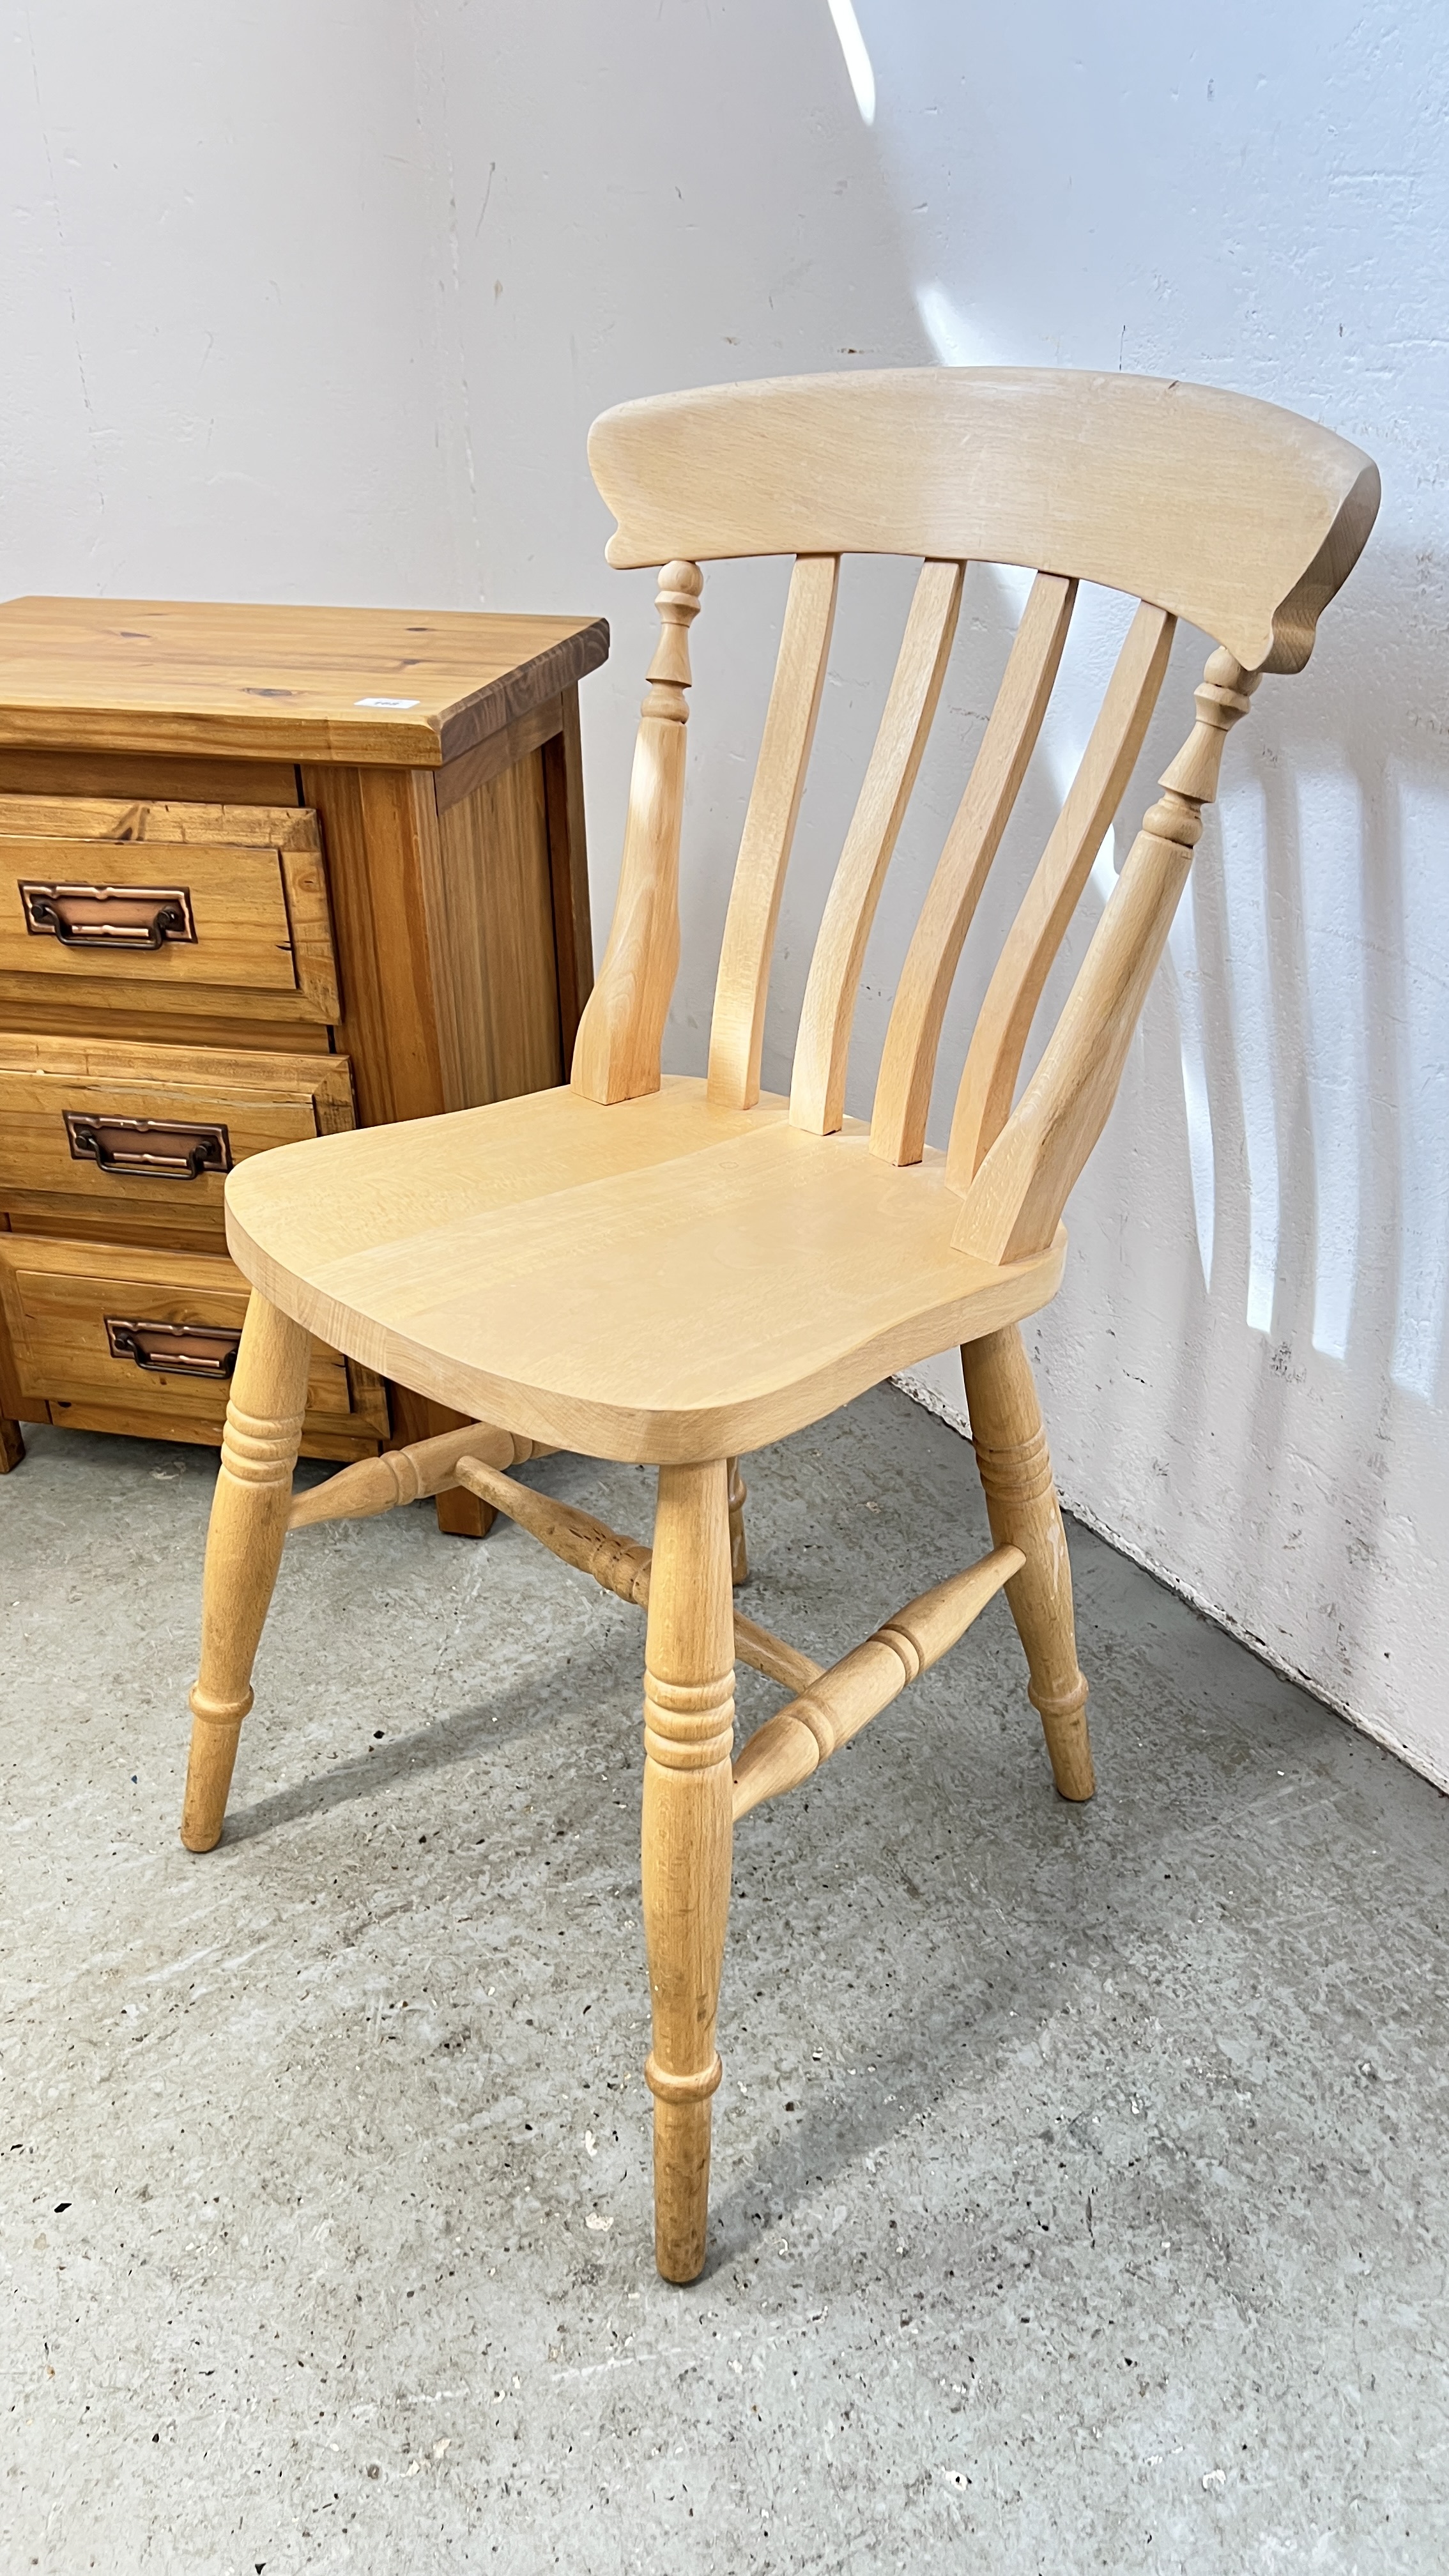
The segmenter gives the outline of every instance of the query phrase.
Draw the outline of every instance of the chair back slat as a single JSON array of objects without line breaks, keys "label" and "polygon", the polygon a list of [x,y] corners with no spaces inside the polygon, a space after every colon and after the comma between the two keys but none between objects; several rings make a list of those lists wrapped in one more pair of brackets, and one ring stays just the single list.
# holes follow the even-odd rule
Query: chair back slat
[{"label": "chair back slat", "polygon": [[827,902],[808,977],[794,1059],[790,1114],[792,1125],[823,1136],[842,1125],[850,1034],[862,963],[881,888],[915,782],[942,685],[959,613],[964,565],[930,559],[922,565],[881,724]]},{"label": "chair back slat", "polygon": [[992,712],[913,935],[889,1023],[872,1116],[871,1151],[898,1166],[919,1162],[923,1153],[936,1059],[948,996],[965,939],[1036,743],[1057,674],[1077,592],[1075,580],[1039,573],[1029,594]]},{"label": "chair back slat", "polygon": [[792,574],[778,658],[728,909],[717,981],[709,1052],[708,1093],[716,1104],[742,1110],[759,1099],[761,1054],[769,976],[779,908],[825,680],[838,589],[839,557],[818,555],[798,557]]},{"label": "chair back slat", "polygon": [[1215,798],[1224,743],[1229,729],[1247,713],[1260,674],[1246,672],[1224,648],[1211,654],[1196,699],[1197,722],[1189,739],[1160,782],[1164,792],[1145,817],[1035,1072],[964,1194],[952,1244],[997,1264],[1030,1258],[1050,1245],[1068,1196],[1106,1122],[1152,975],[1162,952],[1202,828],[1201,807]]},{"label": "chair back slat", "polygon": [[994,970],[971,1040],[956,1106],[948,1151],[947,1176],[950,1186],[964,1193],[1009,1116],[1027,1038],[1048,974],[1139,755],[1167,665],[1175,624],[1170,612],[1141,603],[1123,643],[1085,752]]}]

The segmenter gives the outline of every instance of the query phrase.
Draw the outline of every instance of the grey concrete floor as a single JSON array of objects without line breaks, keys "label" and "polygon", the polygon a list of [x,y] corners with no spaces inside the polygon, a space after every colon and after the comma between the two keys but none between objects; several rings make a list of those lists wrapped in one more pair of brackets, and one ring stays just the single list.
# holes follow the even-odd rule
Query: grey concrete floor
[{"label": "grey concrete floor", "polygon": [[[1083,1811],[1055,1800],[1004,1605],[812,1786],[741,1827],[722,2016],[711,2263],[694,2289],[666,2289],[650,2259],[644,1968],[637,1910],[640,1619],[502,1524],[483,1546],[438,1538],[429,1507],[297,1538],[286,1558],[222,1848],[196,1860],[175,1839],[211,1454],[43,1431],[0,1493],[4,1796],[4,2570],[211,2571],[886,2571],[1429,2571],[1449,2565],[1445,2273],[1449,2226],[1448,1813],[1437,1794],[1082,1531],[1072,1535],[1101,1794]],[[984,1540],[967,1445],[886,1388],[749,1467],[754,1613],[827,1658]],[[526,1472],[644,1534],[646,1473],[558,1458]],[[753,1724],[777,1695],[744,1675],[741,1716]]]}]

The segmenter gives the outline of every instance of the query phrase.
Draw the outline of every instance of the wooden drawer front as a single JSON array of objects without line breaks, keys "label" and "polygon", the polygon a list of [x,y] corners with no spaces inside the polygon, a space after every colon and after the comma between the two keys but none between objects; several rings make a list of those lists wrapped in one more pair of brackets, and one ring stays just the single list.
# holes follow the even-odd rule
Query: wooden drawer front
[{"label": "wooden drawer front", "polygon": [[233,1054],[201,1049],[124,1047],[75,1039],[0,1037],[0,1207],[14,1216],[56,1214],[58,1201],[70,1205],[70,1222],[83,1223],[86,1211],[141,1212],[165,1222],[222,1234],[225,1172],[250,1154],[355,1124],[347,1058]]},{"label": "wooden drawer front", "polygon": [[[0,1286],[21,1392],[27,1398],[137,1417],[121,1426],[144,1434],[151,1419],[174,1417],[219,1431],[227,1407],[227,1379],[192,1375],[183,1367],[142,1368],[127,1352],[128,1343],[156,1356],[166,1351],[168,1326],[193,1327],[191,1339],[178,1341],[180,1356],[204,1363],[242,1329],[250,1291],[243,1277],[226,1257],[191,1253],[132,1251],[123,1247],[0,1233]],[[388,1421],[380,1382],[322,1344],[314,1342],[308,1392],[308,1427],[385,1435]]]},{"label": "wooden drawer front", "polygon": [[163,999],[181,987],[241,993],[273,1002],[282,1012],[331,1023],[341,1016],[317,817],[304,809],[0,795],[0,973],[53,977],[76,987],[119,980]]}]

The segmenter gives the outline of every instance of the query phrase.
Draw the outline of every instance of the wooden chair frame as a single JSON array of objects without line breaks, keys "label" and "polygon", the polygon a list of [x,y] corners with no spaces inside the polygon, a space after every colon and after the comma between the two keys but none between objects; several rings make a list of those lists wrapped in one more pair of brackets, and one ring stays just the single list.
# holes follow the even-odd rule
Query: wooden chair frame
[{"label": "wooden chair frame", "polygon": [[[803,1780],[950,1647],[1001,1589],[1020,1632],[1058,1792],[1080,1802],[1094,1790],[1063,1524],[1019,1321],[1056,1289],[1065,1201],[1104,1125],[1217,779],[1224,745],[1265,673],[1302,669],[1321,613],[1362,550],[1378,505],[1378,474],[1358,449],[1288,412],[1179,382],[1031,371],[933,370],[731,386],[623,406],[594,424],[590,462],[618,522],[610,562],[659,568],[659,635],[639,725],[616,910],[599,976],[579,1029],[569,1091],[432,1123],[468,1135],[475,1196],[487,1150],[547,1150],[571,1184],[562,1202],[498,1192],[462,1222],[469,1258],[546,1208],[607,1210],[626,1136],[685,1200],[696,1172],[759,1170],[776,1190],[845,1194],[871,1239],[902,1229],[901,1279],[816,1371],[799,1356],[775,1375],[686,1405],[618,1370],[490,1365],[419,1287],[408,1244],[373,1247],[353,1212],[325,1244],[313,1206],[317,1176],[399,1188],[373,1137],[289,1148],[238,1169],[228,1187],[228,1241],[255,1286],[230,1401],[210,1537],[183,1840],[199,1851],[218,1841],[252,1666],[286,1531],[462,1486],[646,1613],[642,1882],[652,1999],[657,2261],[668,2279],[694,2279],[705,2259],[715,2028],[735,1821]],[[737,1451],[796,1427],[942,1342],[948,1323],[957,1339],[994,1547],[825,1670],[733,1608],[746,1557]],[[795,556],[777,664],[724,932],[705,1086],[665,1085],[660,1053],[679,955],[678,879],[692,626],[708,560],[779,552]],[[922,566],[880,728],[829,895],[806,986],[788,1106],[762,1098],[760,1064],[772,945],[826,672],[841,557],[850,552],[916,555]],[[866,943],[936,710],[970,560],[1027,566],[1035,576],[997,699],[914,932],[890,1018],[868,1136],[844,1112],[850,1035]],[[1083,579],[1139,600],[1083,758],[995,966],[967,1053],[945,1162],[925,1147],[926,1121],[947,999],[969,927],[1036,744]],[[353,1468],[292,1500],[310,1330],[478,1419],[469,1427]],[[1214,638],[1184,746],[1165,772],[1034,1073],[1017,1095],[1029,1030],[1068,925],[1141,750],[1180,617]],[[652,1550],[517,1482],[509,1468],[560,1444],[659,1466]],[[741,1657],[792,1694],[733,1759],[733,1670]],[[434,1150],[415,1126],[402,1150],[410,1160]],[[449,1226],[418,1236],[436,1261]]]}]

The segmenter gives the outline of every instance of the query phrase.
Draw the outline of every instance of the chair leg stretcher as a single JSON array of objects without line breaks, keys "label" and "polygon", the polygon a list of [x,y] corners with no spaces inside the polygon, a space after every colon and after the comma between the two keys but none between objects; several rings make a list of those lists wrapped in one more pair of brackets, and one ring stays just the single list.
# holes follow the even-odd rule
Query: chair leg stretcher
[{"label": "chair leg stretcher", "polygon": [[[755,1806],[799,1784],[956,1643],[988,1603],[1026,1562],[1021,1549],[1004,1545],[908,1604],[869,1639],[827,1670],[737,1612],[734,1619],[737,1658],[798,1693],[794,1701],[751,1736],[734,1767],[733,1813],[736,1821]],[[651,1551],[575,1507],[521,1485],[479,1456],[468,1454],[457,1459],[457,1482],[529,1531],[556,1555],[626,1601],[648,1607]]]},{"label": "chair leg stretcher", "polygon": [[907,1683],[936,1663],[964,1634],[982,1610],[1026,1562],[1021,1550],[1004,1545],[908,1604],[868,1639],[819,1676],[799,1697],[751,1735],[734,1765],[733,1815],[736,1822],[757,1805],[800,1784],[898,1696]]},{"label": "chair leg stretcher", "polygon": [[502,1467],[554,1453],[548,1446],[480,1423],[472,1423],[344,1468],[322,1484],[294,1496],[288,1519],[288,1532],[333,1521],[374,1516],[457,1487],[457,1462],[461,1456],[478,1454]]},{"label": "chair leg stretcher", "polygon": [[[470,1455],[458,1461],[457,1482],[523,1527],[563,1561],[592,1576],[604,1588],[641,1608],[648,1608],[652,1550],[621,1535],[584,1511],[521,1485],[483,1459]],[[737,1611],[733,1616],[737,1658],[794,1691],[806,1689],[823,1668]]]}]

